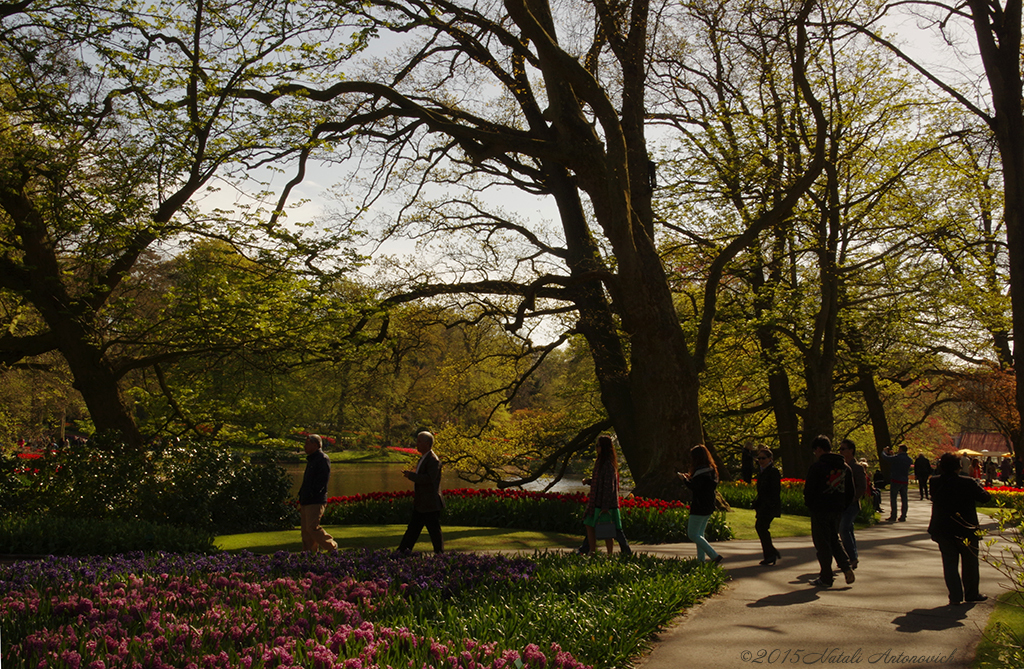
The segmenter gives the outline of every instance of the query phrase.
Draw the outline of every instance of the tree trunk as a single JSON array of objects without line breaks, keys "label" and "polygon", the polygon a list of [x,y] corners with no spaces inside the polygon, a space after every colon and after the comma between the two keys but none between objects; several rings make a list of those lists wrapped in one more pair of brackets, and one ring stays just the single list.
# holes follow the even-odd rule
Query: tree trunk
[{"label": "tree trunk", "polygon": [[[991,91],[995,117],[985,118],[995,135],[1002,163],[1004,196],[1004,223],[1006,228],[1011,297],[1013,338],[1016,343],[1024,342],[1024,210],[1024,114],[1022,108],[1021,46],[1022,42],[1022,0],[1007,0],[1002,10],[996,2],[986,2],[982,0],[968,0],[981,56]],[[1018,415],[1024,416],[1024,345],[1014,345],[1013,360],[1017,382],[1015,397]]]},{"label": "tree trunk", "polygon": [[68,364],[74,379],[73,385],[82,395],[97,432],[117,431],[131,448],[143,448],[143,439],[119,386],[120,377],[101,345],[102,338],[93,325],[99,310],[87,297],[74,298],[64,282],[66,273],[61,265],[43,217],[28,197],[8,186],[2,193],[3,206],[11,218],[15,234],[21,239],[24,256],[23,267],[30,268],[26,284],[30,299],[49,329],[57,348]]}]

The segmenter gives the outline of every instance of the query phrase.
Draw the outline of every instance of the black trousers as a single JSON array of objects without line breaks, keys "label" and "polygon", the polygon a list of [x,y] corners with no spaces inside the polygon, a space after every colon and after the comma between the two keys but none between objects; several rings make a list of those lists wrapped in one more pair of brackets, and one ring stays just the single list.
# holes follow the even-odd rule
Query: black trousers
[{"label": "black trousers", "polygon": [[774,560],[776,556],[777,551],[773,544],[770,532],[770,526],[775,517],[769,516],[757,516],[754,527],[761,544],[763,555],[763,559],[766,561]]},{"label": "black trousers", "polygon": [[942,560],[944,578],[951,602],[959,602],[976,598],[979,594],[980,579],[979,556],[979,537],[972,537],[965,540],[953,537],[933,537],[938,544]]},{"label": "black trousers", "polygon": [[846,571],[850,569],[850,562],[847,554],[840,541],[839,532],[841,517],[841,512],[812,512],[810,517],[812,538],[820,568],[819,577],[823,583],[829,584],[833,583],[833,571],[832,564],[834,559],[840,570]]},{"label": "black trousers", "polygon": [[440,511],[432,512],[420,512],[414,511],[411,520],[398,548],[402,552],[409,552],[418,540],[423,528],[427,529],[433,545],[434,553],[443,553],[443,537],[440,522]]}]

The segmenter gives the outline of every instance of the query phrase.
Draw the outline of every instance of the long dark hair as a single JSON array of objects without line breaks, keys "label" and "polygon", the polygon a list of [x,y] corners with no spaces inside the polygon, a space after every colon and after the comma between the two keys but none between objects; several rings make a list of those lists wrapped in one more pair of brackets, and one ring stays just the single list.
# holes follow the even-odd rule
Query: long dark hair
[{"label": "long dark hair", "polygon": [[613,469],[618,470],[616,451],[615,451],[613,441],[611,435],[603,434],[598,437],[597,441],[598,451],[595,463],[595,469],[600,469],[606,460],[610,459]]},{"label": "long dark hair", "polygon": [[706,446],[702,445],[696,445],[690,450],[691,462],[691,476],[698,470],[706,467],[711,469],[716,480],[718,476],[717,468]]}]

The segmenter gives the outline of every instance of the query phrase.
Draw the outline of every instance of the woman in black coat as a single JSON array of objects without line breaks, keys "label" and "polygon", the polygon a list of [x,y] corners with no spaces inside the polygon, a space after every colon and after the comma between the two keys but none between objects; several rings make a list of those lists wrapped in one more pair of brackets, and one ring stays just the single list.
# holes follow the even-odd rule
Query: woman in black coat
[{"label": "woman in black coat", "polygon": [[755,530],[760,540],[763,554],[763,559],[759,564],[763,566],[773,566],[781,556],[778,550],[774,547],[770,533],[770,527],[773,520],[781,515],[781,475],[778,469],[774,467],[772,452],[767,448],[760,448],[756,456],[760,471],[756,478],[757,496],[753,504],[755,511]]}]

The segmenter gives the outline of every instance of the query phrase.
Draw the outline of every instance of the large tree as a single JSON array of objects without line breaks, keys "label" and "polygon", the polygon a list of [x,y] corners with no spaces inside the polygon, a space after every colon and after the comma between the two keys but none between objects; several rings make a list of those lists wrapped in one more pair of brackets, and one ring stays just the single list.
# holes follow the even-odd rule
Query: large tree
[{"label": "large tree", "polygon": [[[9,364],[53,350],[66,360],[97,429],[118,431],[134,446],[143,440],[120,382],[128,372],[187,353],[168,340],[151,341],[146,328],[126,331],[126,287],[146,253],[199,236],[220,237],[261,260],[284,248],[301,249],[311,265],[330,255],[331,241],[324,235],[315,247],[304,243],[301,231],[285,224],[279,205],[274,212],[245,211],[228,216],[209,208],[202,217],[189,205],[222,175],[242,179],[268,162],[310,150],[310,130],[317,120],[307,103],[298,99],[268,109],[234,94],[240,86],[273,86],[299,77],[312,82],[347,58],[362,39],[324,26],[320,13],[336,8],[338,3],[293,3],[272,0],[239,4],[218,2],[160,3],[145,12],[118,2],[29,2],[5,6],[0,33],[0,65],[6,74],[0,92],[0,286],[17,304],[0,339],[0,362]],[[308,49],[310,40],[323,41],[321,48]]]},{"label": "large tree", "polygon": [[[431,274],[410,272],[411,282],[395,300],[461,293],[493,309],[512,309],[509,327],[518,328],[523,320],[572,309],[571,328],[587,339],[604,403],[641,496],[678,495],[674,471],[686,465],[689,448],[704,441],[699,405],[700,347],[680,324],[658,245],[651,201],[655,183],[647,134],[651,111],[647,88],[661,38],[659,27],[677,5],[649,1],[549,3],[545,0],[507,0],[501,4],[383,0],[366,7],[364,21],[404,38],[401,52],[374,63],[363,76],[352,73],[326,90],[297,84],[264,93],[243,92],[271,104],[288,94],[346,104],[349,110],[323,126],[321,137],[334,141],[354,132],[382,157],[376,183],[403,177],[417,177],[416,204],[399,211],[390,229],[417,226],[424,238],[471,232],[475,256],[448,257]],[[458,187],[472,184],[476,176],[553,202],[558,227],[539,231],[514,216],[483,209],[479,199],[452,195]],[[818,155],[804,173],[798,174],[775,209],[725,247],[706,290],[712,303],[724,263],[793,206],[822,164]],[[792,12],[780,8],[773,21],[793,38],[794,48],[783,65],[792,71],[793,86],[812,109],[820,109],[804,75],[806,21],[815,3],[805,1]],[[714,311],[710,303],[704,326],[709,328]]]},{"label": "large tree", "polygon": [[[1024,96],[1024,80],[1021,69],[1022,51],[1022,0],[968,0],[956,3],[910,0],[882,4],[878,18],[867,24],[850,24],[855,29],[865,32],[897,54],[913,67],[930,83],[948,95],[986,125],[997,145],[1002,171],[1002,214],[1006,237],[1013,338],[1015,342],[1024,341]],[[874,28],[887,17],[909,9],[927,30],[935,31],[941,38],[946,50],[958,57],[967,57],[968,69],[958,72],[944,64],[935,65],[888,39]],[[1024,346],[1013,345],[1013,364],[1018,380],[1015,393],[1018,414],[1024,407],[1024,383],[1019,382],[1024,372]],[[985,98],[979,102],[976,96],[977,90],[970,64],[980,59],[988,87]],[[963,32],[972,33],[976,54],[964,49]]]}]

